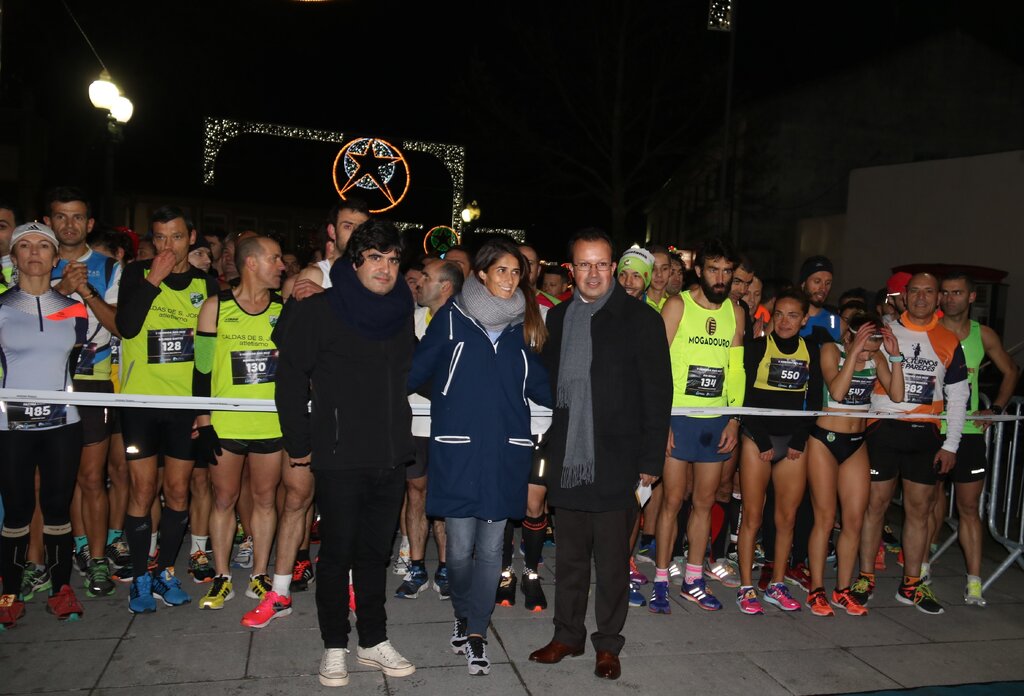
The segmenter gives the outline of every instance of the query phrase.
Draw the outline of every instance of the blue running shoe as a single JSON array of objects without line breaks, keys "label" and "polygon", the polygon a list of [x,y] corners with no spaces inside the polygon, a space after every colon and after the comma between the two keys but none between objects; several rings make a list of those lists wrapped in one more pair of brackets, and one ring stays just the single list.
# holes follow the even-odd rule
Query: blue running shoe
[{"label": "blue running shoe", "polygon": [[180,583],[175,576],[172,568],[166,568],[157,575],[153,576],[152,581],[152,593],[153,597],[158,597],[163,601],[166,606],[178,606],[186,604],[190,602],[190,597],[181,588]]},{"label": "blue running shoe", "polygon": [[642,593],[640,592],[638,583],[630,582],[630,586],[628,600],[629,606],[634,607],[641,607],[646,606],[647,602]]},{"label": "blue running shoe", "polygon": [[441,600],[450,600],[450,585],[448,577],[447,567],[441,567],[435,572],[434,581],[434,588],[438,593]]},{"label": "blue running shoe", "polygon": [[669,582],[653,582],[653,589],[648,609],[651,613],[666,614],[671,614],[671,606],[668,598],[669,588]]},{"label": "blue running shoe", "polygon": [[397,598],[415,599],[423,591],[429,587],[429,578],[425,568],[421,565],[416,565],[410,564],[409,569],[405,576],[403,581],[396,591],[395,596]]},{"label": "blue running shoe", "polygon": [[709,611],[716,611],[722,609],[722,605],[718,599],[707,589],[706,581],[703,577],[699,577],[692,583],[687,583],[684,579],[680,593],[682,597],[695,603],[702,608]]},{"label": "blue running shoe", "polygon": [[129,589],[129,610],[131,614],[150,613],[156,611],[156,604],[152,589],[152,578],[148,573],[132,579]]},{"label": "blue running shoe", "polygon": [[656,543],[653,538],[648,544],[639,546],[637,550],[636,557],[638,561],[650,563],[655,563],[656,549]]}]

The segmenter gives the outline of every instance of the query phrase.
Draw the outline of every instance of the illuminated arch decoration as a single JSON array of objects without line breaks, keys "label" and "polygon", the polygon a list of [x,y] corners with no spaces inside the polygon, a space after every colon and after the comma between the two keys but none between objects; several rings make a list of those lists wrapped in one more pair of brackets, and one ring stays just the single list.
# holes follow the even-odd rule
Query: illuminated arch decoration
[{"label": "illuminated arch decoration", "polygon": [[384,212],[397,206],[408,192],[411,178],[408,163],[399,149],[383,139],[364,137],[349,142],[339,152],[333,164],[332,175],[336,191],[343,200],[347,199],[347,194],[354,188],[361,189],[378,198],[383,198],[384,206],[369,210],[375,214]]},{"label": "illuminated arch decoration", "polygon": [[461,240],[458,234],[453,228],[445,226],[436,226],[428,231],[424,237],[424,241],[423,246],[425,253],[429,254],[435,252],[443,255],[452,247],[459,244]]},{"label": "illuminated arch decoration", "polygon": [[[203,157],[203,184],[214,185],[217,156],[225,143],[239,136],[249,134],[333,143],[343,146],[346,142],[345,133],[338,131],[305,128],[274,124],[207,117],[205,121]],[[441,162],[451,177],[453,187],[451,209],[452,229],[461,230],[463,225],[460,214],[464,204],[465,150],[461,145],[420,141],[403,141],[400,145],[405,152],[421,152],[432,156]]]}]

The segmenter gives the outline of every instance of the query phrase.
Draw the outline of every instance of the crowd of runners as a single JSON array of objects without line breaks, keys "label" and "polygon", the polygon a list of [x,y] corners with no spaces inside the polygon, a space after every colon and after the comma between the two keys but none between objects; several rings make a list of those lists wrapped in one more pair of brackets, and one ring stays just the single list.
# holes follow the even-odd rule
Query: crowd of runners
[{"label": "crowd of runners", "polygon": [[[575,232],[562,261],[542,262],[534,248],[502,237],[425,256],[405,247],[403,234],[356,199],[338,201],[326,217],[316,258],[304,267],[274,239],[251,232],[203,235],[180,207],[155,209],[144,236],[95,224],[86,193],[66,186],[47,192],[40,220],[19,224],[14,207],[0,200],[0,363],[4,388],[152,396],[150,408],[4,401],[0,410],[1,626],[7,630],[45,610],[60,620],[78,620],[90,612],[80,596],[110,597],[123,582],[133,615],[192,603],[178,577],[203,585],[198,610],[237,610],[241,624],[258,630],[291,613],[295,594],[313,589],[324,649],[318,677],[325,686],[346,685],[349,636],[355,618],[358,662],[399,678],[416,670],[388,640],[385,602],[416,599],[431,590],[452,604],[451,650],[465,656],[469,674],[488,674],[487,630],[495,606],[550,609],[538,572],[546,548],[557,547],[552,640],[529,657],[548,664],[583,652],[592,563],[596,576],[595,674],[615,680],[629,606],[669,616],[673,593],[707,611],[866,615],[879,591],[930,615],[944,612],[929,582],[929,561],[951,494],[955,496],[966,573],[962,600],[982,608],[980,502],[987,472],[984,415],[1000,414],[1016,389],[1019,370],[994,331],[970,318],[976,285],[967,273],[895,273],[879,291],[832,292],[833,263],[823,255],[802,259],[795,279],[763,277],[746,255],[713,237],[688,251],[654,245],[617,250],[601,229]],[[277,412],[170,407],[165,396],[274,400]],[[998,378],[982,409],[978,373],[987,360]],[[889,552],[903,568],[894,587],[876,577]],[[898,535],[886,522],[896,492],[903,496]],[[425,565],[430,536],[437,545],[437,567]],[[174,572],[182,544],[188,543],[187,568]],[[723,411],[672,415],[679,406]],[[412,416],[411,403],[431,414]]]}]

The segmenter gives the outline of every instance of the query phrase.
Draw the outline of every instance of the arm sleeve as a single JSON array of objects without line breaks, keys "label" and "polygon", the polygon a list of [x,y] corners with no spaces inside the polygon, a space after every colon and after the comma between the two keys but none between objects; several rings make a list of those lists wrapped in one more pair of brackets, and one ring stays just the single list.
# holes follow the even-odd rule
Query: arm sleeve
[{"label": "arm sleeve", "polygon": [[726,378],[726,392],[729,407],[743,406],[746,386],[746,372],[744,366],[744,346],[734,346],[729,348],[729,366]]},{"label": "arm sleeve", "polygon": [[318,350],[317,318],[314,311],[322,304],[315,298],[308,298],[301,302],[290,301],[285,305],[279,325],[273,333],[273,339],[279,350],[279,360],[276,378],[275,400],[287,452],[295,460],[311,454],[311,425],[308,405],[310,397],[310,382]]},{"label": "arm sleeve", "polygon": [[946,372],[944,388],[945,396],[945,409],[947,417],[947,432],[942,448],[953,453],[957,452],[965,423],[970,391],[965,358],[961,346],[958,344]]},{"label": "arm sleeve", "polygon": [[145,264],[139,263],[131,263],[122,275],[117,297],[118,310],[115,319],[115,324],[123,339],[135,338],[141,330],[153,302],[160,293],[160,289],[145,281],[143,272]]},{"label": "arm sleeve", "polygon": [[[197,332],[195,340],[195,358],[193,374],[192,391],[193,396],[200,397],[210,397],[212,393],[212,372],[216,334],[205,332]],[[208,415],[209,410],[201,410],[200,414]]]}]

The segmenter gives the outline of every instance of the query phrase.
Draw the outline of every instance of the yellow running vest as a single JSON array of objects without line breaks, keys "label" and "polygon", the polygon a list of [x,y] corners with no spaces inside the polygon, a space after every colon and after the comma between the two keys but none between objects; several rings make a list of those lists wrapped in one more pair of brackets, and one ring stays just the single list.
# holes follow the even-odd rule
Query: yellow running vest
[{"label": "yellow running vest", "polygon": [[[211,397],[274,399],[278,351],[270,337],[282,310],[283,300],[274,292],[267,308],[259,314],[249,314],[239,305],[230,290],[219,294],[217,332],[211,381]],[[277,412],[213,411],[210,419],[219,437],[228,439],[255,440],[278,438],[282,436]]]},{"label": "yellow running vest", "polygon": [[[729,405],[726,390],[726,373],[729,363],[729,353],[736,328],[734,305],[728,300],[715,310],[704,309],[694,301],[689,290],[680,294],[684,304],[683,316],[670,346],[673,381],[673,407],[723,407]],[[693,416],[698,417],[718,417],[714,416]]]}]

